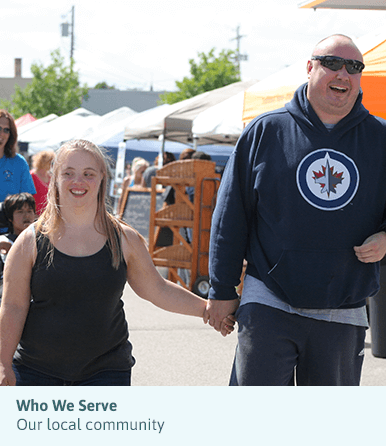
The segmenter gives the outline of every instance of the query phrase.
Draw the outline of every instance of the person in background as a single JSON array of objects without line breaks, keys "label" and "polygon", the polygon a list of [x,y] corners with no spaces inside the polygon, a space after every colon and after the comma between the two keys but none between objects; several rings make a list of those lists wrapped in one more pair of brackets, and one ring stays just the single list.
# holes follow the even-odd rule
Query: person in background
[{"label": "person in background", "polygon": [[149,165],[148,161],[140,157],[134,158],[131,167],[129,163],[126,166],[126,175],[123,181],[117,207],[118,211],[118,215],[121,208],[124,192],[127,188],[139,188],[144,187],[143,173]]},{"label": "person in background", "polygon": [[210,155],[202,151],[196,151],[192,154],[191,159],[198,159],[211,161],[212,159]]},{"label": "person in background", "polygon": [[[359,386],[365,350],[365,332],[368,327],[365,299],[379,291],[379,262],[386,252],[386,121],[369,113],[362,104],[361,74],[364,67],[362,54],[350,37],[334,34],[317,44],[307,64],[308,82],[297,89],[292,100],[283,108],[256,117],[244,130],[226,167],[221,183],[212,222],[209,261],[211,287],[208,302],[208,323],[218,330],[224,314],[236,313],[238,324],[238,343],[229,385],[262,386],[270,385]],[[240,302],[235,289],[240,280],[244,258],[248,263]]]},{"label": "person in background", "polygon": [[179,160],[187,160],[192,158],[192,156],[196,151],[194,149],[190,148],[186,148],[181,152],[179,156]]},{"label": "person in background", "polygon": [[[20,234],[9,253],[5,268],[3,301],[0,310],[0,385],[43,386],[73,385],[126,386],[131,383],[131,370],[135,362],[132,353],[132,346],[128,339],[128,327],[123,307],[122,295],[127,282],[138,296],[167,311],[204,318],[206,301],[187,290],[161,277],[153,264],[144,240],[136,230],[112,216],[105,207],[107,171],[104,151],[89,141],[74,140],[66,143],[60,148],[54,161],[48,195],[48,204],[36,223]],[[231,317],[223,320],[223,336],[234,330]]]},{"label": "person in background", "polygon": [[36,190],[36,194],[34,194],[34,198],[36,203],[36,211],[37,215],[40,215],[44,209],[46,205],[46,199],[48,191],[48,187],[51,175],[51,166],[55,156],[55,152],[52,150],[48,150],[39,152],[32,157],[32,167],[31,174]]},{"label": "person in background", "polygon": [[8,227],[9,233],[0,236],[0,303],[1,301],[3,282],[3,271],[6,258],[14,242],[20,233],[36,220],[36,210],[34,197],[28,193],[19,193],[21,194],[9,195],[4,201],[4,211],[9,223]]},{"label": "person in background", "polygon": [[169,152],[165,151],[167,152],[164,152],[164,157],[163,161],[164,161],[163,165],[169,164],[170,163],[176,161],[175,155],[173,153]]},{"label": "person in background", "polygon": [[[149,166],[145,171],[143,175],[145,184],[145,187],[151,188],[151,178],[156,175],[156,173],[158,169],[158,158],[159,156],[157,155],[152,166]],[[176,161],[174,154],[170,152],[164,152],[163,162],[163,166],[171,162]]]},{"label": "person in background", "polygon": [[129,185],[131,181],[132,174],[131,169],[131,165],[129,162],[126,164],[125,171],[125,176],[122,185],[123,188],[129,187]]},{"label": "person in background", "polygon": [[145,187],[145,182],[143,176],[143,175],[145,171],[149,166],[149,162],[141,157],[137,157],[133,159],[131,170],[132,168],[132,173],[131,180],[129,184],[129,187]]},{"label": "person in background", "polygon": [[[211,161],[212,159],[210,155],[202,151],[195,151],[192,155],[191,160],[197,159]],[[186,192],[188,195],[191,202],[194,202],[194,187],[190,186],[186,187]],[[190,231],[191,233],[191,228]]]},{"label": "person in background", "polygon": [[[5,110],[0,110],[0,203],[9,195],[24,192],[35,194],[36,192],[27,161],[21,155],[17,153],[17,130],[13,116]],[[0,233],[8,232],[6,228],[1,228]]]}]

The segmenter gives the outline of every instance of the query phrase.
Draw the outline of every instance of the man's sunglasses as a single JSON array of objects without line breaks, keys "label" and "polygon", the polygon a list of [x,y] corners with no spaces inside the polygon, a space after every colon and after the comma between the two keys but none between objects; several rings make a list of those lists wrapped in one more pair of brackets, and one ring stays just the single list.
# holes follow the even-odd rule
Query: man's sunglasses
[{"label": "man's sunglasses", "polygon": [[6,134],[10,134],[10,128],[2,127],[0,125],[0,133],[3,132]]},{"label": "man's sunglasses", "polygon": [[320,61],[321,65],[333,71],[337,71],[341,69],[345,64],[346,69],[349,74],[358,74],[362,72],[365,67],[363,63],[357,60],[349,59],[345,59],[340,57],[334,56],[312,56],[311,59]]}]

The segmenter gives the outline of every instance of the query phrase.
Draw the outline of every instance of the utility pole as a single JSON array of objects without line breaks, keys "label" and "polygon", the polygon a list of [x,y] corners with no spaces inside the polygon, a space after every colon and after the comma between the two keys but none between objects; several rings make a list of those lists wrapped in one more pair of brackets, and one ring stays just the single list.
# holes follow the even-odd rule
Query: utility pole
[{"label": "utility pole", "polygon": [[248,55],[246,54],[241,54],[240,51],[240,41],[243,37],[247,37],[245,35],[241,35],[240,32],[240,24],[236,29],[236,37],[230,40],[237,40],[236,56],[235,58],[238,69],[239,74],[241,79],[241,69],[240,62],[243,61],[247,61],[248,59]]},{"label": "utility pole", "polygon": [[[73,64],[74,48],[74,6],[72,6],[71,11],[71,21],[70,25],[67,21],[61,24],[62,33],[62,37],[68,37],[69,35],[69,29],[71,26],[71,34],[70,55],[70,61],[71,71],[72,69]],[[62,16],[62,18],[63,18],[67,16]]]},{"label": "utility pole", "polygon": [[72,6],[71,15],[71,43],[70,56],[71,60],[73,59],[74,49],[74,6]]}]

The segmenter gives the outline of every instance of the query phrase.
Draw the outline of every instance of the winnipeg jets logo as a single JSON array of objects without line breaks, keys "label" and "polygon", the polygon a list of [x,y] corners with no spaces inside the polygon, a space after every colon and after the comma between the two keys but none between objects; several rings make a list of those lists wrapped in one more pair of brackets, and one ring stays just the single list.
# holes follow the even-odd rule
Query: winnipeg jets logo
[{"label": "winnipeg jets logo", "polygon": [[319,149],[306,156],[300,163],[297,170],[297,183],[299,191],[305,200],[313,206],[322,210],[335,210],[340,209],[347,205],[353,198],[358,188],[359,182],[359,175],[358,170],[354,162],[344,154],[335,151],[331,149]]},{"label": "winnipeg jets logo", "polygon": [[330,158],[327,152],[326,159],[326,164],[322,166],[322,171],[317,172],[313,171],[314,175],[313,177],[316,183],[320,184],[321,188],[321,193],[327,193],[329,199],[330,197],[330,193],[336,193],[336,189],[337,185],[342,183],[343,177],[343,172],[337,173],[336,171],[334,174],[334,167],[330,167]]}]

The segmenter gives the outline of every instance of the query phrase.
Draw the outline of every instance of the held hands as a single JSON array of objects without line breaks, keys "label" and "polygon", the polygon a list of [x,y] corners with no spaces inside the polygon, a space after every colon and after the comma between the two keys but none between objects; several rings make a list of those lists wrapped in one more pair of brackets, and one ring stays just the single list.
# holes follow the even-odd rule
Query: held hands
[{"label": "held hands", "polygon": [[208,299],[207,303],[207,307],[203,319],[205,324],[209,322],[209,326],[210,325],[216,329],[214,330],[221,332],[222,335],[225,336],[233,331],[236,320],[233,315],[240,304],[238,299],[227,301],[223,301]]},{"label": "held hands", "polygon": [[382,260],[386,253],[386,232],[379,232],[367,238],[361,246],[354,247],[355,254],[360,261],[364,263],[373,263]]}]

